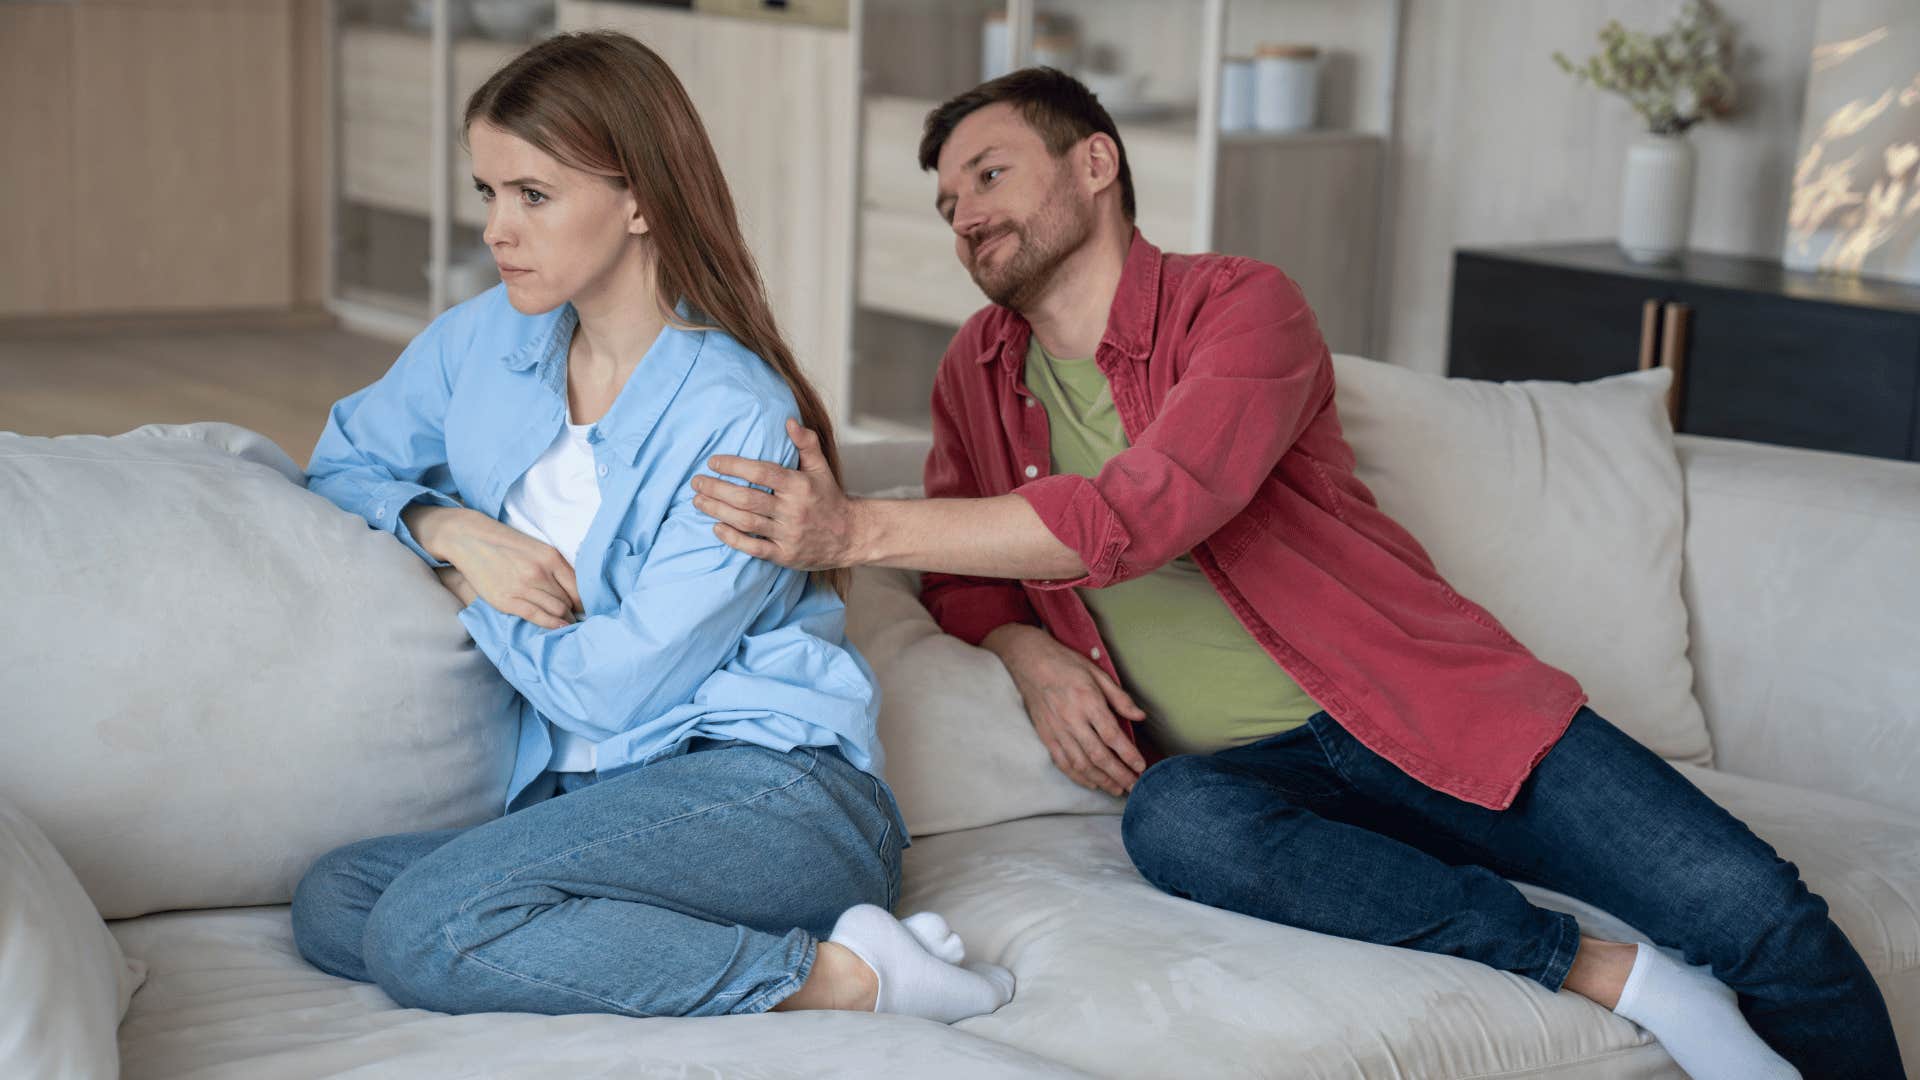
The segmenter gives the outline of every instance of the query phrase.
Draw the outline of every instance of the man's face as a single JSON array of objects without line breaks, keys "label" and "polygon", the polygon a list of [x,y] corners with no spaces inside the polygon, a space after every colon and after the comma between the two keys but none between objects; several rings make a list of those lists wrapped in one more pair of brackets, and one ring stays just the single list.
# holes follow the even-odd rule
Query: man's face
[{"label": "man's face", "polygon": [[954,230],[957,256],[978,287],[992,301],[1020,312],[1041,296],[1057,268],[1092,235],[1094,220],[1092,200],[1074,178],[1073,164],[1084,150],[1084,142],[1059,159],[1050,154],[1043,140],[1011,104],[999,103],[976,110],[957,124],[936,161],[937,208]]}]

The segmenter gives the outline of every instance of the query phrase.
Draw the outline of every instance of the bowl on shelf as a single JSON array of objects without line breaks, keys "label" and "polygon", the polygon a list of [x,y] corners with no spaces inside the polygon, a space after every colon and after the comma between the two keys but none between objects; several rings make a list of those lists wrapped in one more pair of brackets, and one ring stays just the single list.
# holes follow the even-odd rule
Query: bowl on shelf
[{"label": "bowl on shelf", "polygon": [[554,6],[551,0],[471,0],[472,17],[483,33],[495,39],[511,41],[524,40],[532,36],[538,29],[551,24],[554,14]]}]

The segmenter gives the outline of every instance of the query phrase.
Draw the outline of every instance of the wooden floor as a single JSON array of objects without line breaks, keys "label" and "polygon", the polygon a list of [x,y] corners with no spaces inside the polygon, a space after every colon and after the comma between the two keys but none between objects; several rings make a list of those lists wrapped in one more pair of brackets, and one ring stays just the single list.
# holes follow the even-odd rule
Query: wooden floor
[{"label": "wooden floor", "polygon": [[0,324],[0,430],[33,435],[116,434],[147,424],[221,420],[247,427],[272,439],[302,468],[307,464],[333,403],[378,378],[393,365],[402,345],[340,330],[323,314],[266,318],[128,321],[116,324]]}]

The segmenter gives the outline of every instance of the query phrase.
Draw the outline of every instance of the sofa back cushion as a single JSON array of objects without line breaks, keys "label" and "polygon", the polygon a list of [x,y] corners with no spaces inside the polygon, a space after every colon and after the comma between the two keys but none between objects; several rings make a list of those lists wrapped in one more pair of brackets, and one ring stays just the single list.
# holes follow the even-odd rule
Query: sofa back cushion
[{"label": "sofa back cushion", "polygon": [[310,862],[337,845],[379,834],[471,824],[500,813],[511,763],[518,697],[471,643],[455,615],[460,605],[409,550],[304,488],[302,471],[268,440],[230,424],[146,427],[120,436],[0,437],[0,560],[10,587],[0,614],[0,706],[8,721],[9,751],[0,755],[0,787],[45,831],[107,918],[171,909],[285,903]]},{"label": "sofa back cushion", "polygon": [[898,801],[910,835],[925,836],[1046,814],[1119,813],[1125,804],[1120,799],[1079,786],[1056,768],[1036,734],[1011,677],[996,655],[943,633],[919,599],[918,574],[903,570],[863,566],[856,570],[847,603],[847,638],[871,664],[881,691],[880,736],[886,755],[885,776]]},{"label": "sofa back cushion", "polygon": [[1577,384],[1539,381],[1502,383],[1444,378],[1353,356],[1336,356],[1336,407],[1360,477],[1385,511],[1414,534],[1455,589],[1485,607],[1540,659],[1574,675],[1588,693],[1595,711],[1664,757],[1704,764],[1710,760],[1710,738],[1693,687],[1688,618],[1681,590],[1685,512],[1680,469],[1663,401],[1672,375],[1662,368]]},{"label": "sofa back cushion", "polygon": [[1684,435],[1677,442],[1685,470],[1688,510],[1685,593],[1690,611],[1697,690],[1714,735],[1716,764],[1732,772],[1875,801],[1920,814],[1920,740],[1915,739],[1915,720],[1920,717],[1920,464]]}]

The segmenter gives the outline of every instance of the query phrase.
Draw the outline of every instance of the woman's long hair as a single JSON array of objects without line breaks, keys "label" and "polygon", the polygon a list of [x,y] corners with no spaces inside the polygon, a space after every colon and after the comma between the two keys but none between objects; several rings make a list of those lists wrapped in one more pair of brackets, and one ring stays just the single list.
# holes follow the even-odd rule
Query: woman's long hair
[{"label": "woman's long hair", "polygon": [[[674,307],[684,298],[694,318],[725,332],[766,361],[784,378],[798,404],[801,422],[819,435],[822,451],[837,481],[841,468],[831,421],[820,396],[800,369],[773,316],[764,283],[740,229],[735,204],[702,121],[679,79],[656,53],[632,37],[612,30],[561,34],[531,46],[491,76],[467,101],[461,126],[462,138],[476,120],[513,134],[570,167],[619,181],[632,193],[648,223],[656,260],[657,300],[670,321],[682,326]],[[851,578],[847,569],[821,572],[842,597]]]}]

